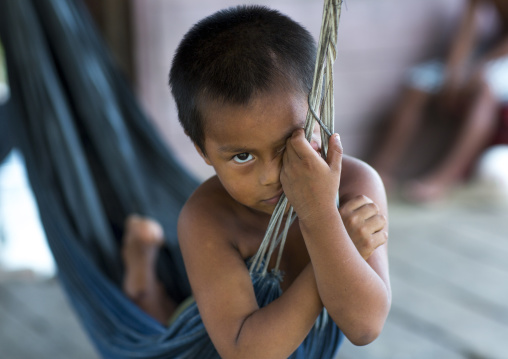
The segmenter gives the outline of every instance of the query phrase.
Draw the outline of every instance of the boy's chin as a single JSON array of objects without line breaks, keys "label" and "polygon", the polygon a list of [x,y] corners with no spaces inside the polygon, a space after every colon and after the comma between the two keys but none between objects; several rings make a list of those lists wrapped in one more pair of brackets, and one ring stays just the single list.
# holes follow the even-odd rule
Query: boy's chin
[{"label": "boy's chin", "polygon": [[[276,204],[275,204],[265,211],[263,211],[271,216],[272,216],[274,211],[276,207]],[[283,217],[286,218],[289,213],[291,206],[288,202],[284,211]],[[294,209],[293,212],[294,214]]]},{"label": "boy's chin", "polygon": [[271,205],[253,206],[245,206],[255,213],[266,215],[271,217],[275,209],[276,205]]}]

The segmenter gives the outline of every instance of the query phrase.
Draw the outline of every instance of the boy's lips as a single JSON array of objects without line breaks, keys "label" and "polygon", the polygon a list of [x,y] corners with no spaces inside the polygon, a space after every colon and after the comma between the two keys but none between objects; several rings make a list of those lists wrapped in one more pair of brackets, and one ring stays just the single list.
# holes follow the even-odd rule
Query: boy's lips
[{"label": "boy's lips", "polygon": [[278,203],[279,199],[283,192],[282,189],[276,195],[268,199],[262,201],[264,202],[271,205]]}]

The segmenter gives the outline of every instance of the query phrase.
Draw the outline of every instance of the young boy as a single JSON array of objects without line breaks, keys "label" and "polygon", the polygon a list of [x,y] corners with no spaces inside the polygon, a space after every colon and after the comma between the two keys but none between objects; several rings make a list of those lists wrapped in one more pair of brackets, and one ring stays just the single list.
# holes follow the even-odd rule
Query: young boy
[{"label": "young boy", "polygon": [[[391,297],[387,256],[387,206],[382,182],[374,170],[358,160],[343,155],[338,134],[331,136],[326,161],[319,154],[319,140],[308,143],[302,130],[307,112],[307,97],[311,87],[316,50],[312,36],[297,23],[275,11],[260,7],[238,7],[221,11],[199,22],[184,37],[175,55],[170,74],[170,85],[178,107],[180,121],[204,161],[215,169],[216,175],[203,183],[189,199],[181,212],[178,225],[178,236],[193,294],[206,329],[221,358],[287,358],[301,345],[325,307],[334,322],[352,343],[363,346],[375,339],[382,329],[390,307]],[[175,306],[156,283],[153,267],[155,252],[162,242],[162,232],[155,222],[138,217],[128,219],[124,255],[127,271],[125,290],[141,307],[165,324]],[[280,266],[283,272],[281,296],[260,309],[246,262],[256,254],[275,206],[283,191],[299,216],[290,228]],[[336,193],[340,194],[341,207],[337,210]]]}]

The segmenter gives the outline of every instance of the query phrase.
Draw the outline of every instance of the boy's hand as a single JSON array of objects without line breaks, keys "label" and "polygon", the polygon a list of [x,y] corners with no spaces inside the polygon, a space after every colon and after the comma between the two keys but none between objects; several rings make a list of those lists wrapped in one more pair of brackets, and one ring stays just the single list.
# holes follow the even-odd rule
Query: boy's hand
[{"label": "boy's hand", "polygon": [[318,153],[321,154],[321,137],[320,128],[319,124],[316,123],[313,130],[312,136],[310,142],[311,147]]},{"label": "boy's hand", "polygon": [[339,186],[342,162],[342,147],[337,133],[330,138],[328,154],[325,162],[305,138],[303,129],[299,129],[287,140],[280,177],[283,189],[289,201],[293,206],[301,221],[311,217],[319,216],[324,211],[330,211],[332,207],[336,208],[336,198]]},{"label": "boy's hand", "polygon": [[366,260],[371,256],[375,249],[383,244],[387,242],[387,232],[383,230],[386,224],[386,220],[385,216],[381,215],[377,206],[370,198],[360,195],[348,201],[339,207],[339,211],[341,215],[344,224],[349,235],[362,257]]}]

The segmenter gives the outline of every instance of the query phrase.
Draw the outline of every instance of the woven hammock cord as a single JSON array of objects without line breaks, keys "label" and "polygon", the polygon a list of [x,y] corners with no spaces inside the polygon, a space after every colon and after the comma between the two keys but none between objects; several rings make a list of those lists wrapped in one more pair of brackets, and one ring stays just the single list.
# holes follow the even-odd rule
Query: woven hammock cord
[{"label": "woven hammock cord", "polygon": [[[321,128],[322,157],[326,159],[329,138],[334,132],[334,111],[333,66],[337,53],[337,43],[338,27],[343,0],[325,0],[323,10],[322,20],[312,88],[308,97],[308,103],[309,107],[304,128],[306,139],[310,142],[316,120]],[[281,259],[289,228],[296,218],[293,208],[288,202],[287,198],[283,192],[275,208],[261,244],[250,265],[250,272],[259,271],[264,262],[262,274],[266,274],[271,257],[280,243],[277,260],[273,271],[278,274]],[[284,216],[287,211],[288,215],[281,234],[280,231]]]}]

